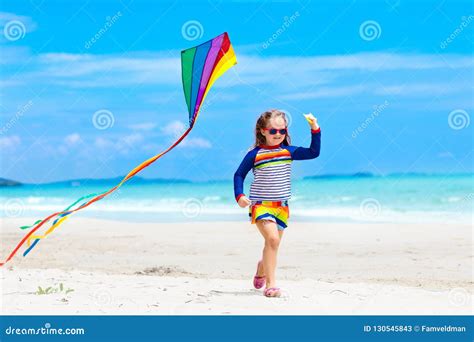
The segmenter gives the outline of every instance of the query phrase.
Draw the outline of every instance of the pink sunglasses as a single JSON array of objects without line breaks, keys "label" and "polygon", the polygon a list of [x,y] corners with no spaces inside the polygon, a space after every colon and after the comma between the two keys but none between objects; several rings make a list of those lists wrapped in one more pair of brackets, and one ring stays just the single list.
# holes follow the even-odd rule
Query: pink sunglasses
[{"label": "pink sunglasses", "polygon": [[272,135],[274,135],[278,132],[282,135],[288,134],[287,133],[287,128],[283,129],[267,128],[262,128],[265,130],[270,131],[268,132]]}]

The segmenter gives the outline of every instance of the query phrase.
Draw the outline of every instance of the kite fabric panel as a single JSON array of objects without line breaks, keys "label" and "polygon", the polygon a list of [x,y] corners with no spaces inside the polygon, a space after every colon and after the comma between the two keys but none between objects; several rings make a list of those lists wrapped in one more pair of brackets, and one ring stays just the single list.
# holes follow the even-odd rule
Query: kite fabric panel
[{"label": "kite fabric panel", "polygon": [[[27,247],[23,253],[24,257],[38,244],[40,240],[47,237],[73,214],[104,198],[115,191],[126,182],[179,144],[191,131],[198,117],[201,106],[208,92],[216,80],[237,62],[235,54],[227,33],[224,33],[200,45],[181,51],[182,83],[189,116],[189,127],[170,147],[140,164],[128,173],[119,184],[105,192],[90,194],[80,198],[63,210],[52,214],[41,220],[36,221],[33,225],[19,227],[28,232],[17,245],[0,266],[2,266],[13,258],[20,248],[26,243]],[[37,233],[41,227],[45,228],[49,221],[52,221],[48,229],[41,234]]]}]

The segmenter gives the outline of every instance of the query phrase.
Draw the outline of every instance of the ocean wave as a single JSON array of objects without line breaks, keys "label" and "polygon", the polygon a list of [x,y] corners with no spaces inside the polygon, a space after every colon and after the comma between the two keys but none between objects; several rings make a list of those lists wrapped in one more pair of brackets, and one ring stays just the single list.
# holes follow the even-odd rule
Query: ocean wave
[{"label": "ocean wave", "polygon": [[[149,219],[161,220],[162,216],[168,216],[178,220],[182,218],[188,220],[191,212],[191,217],[207,217],[213,219],[226,219],[230,216],[246,220],[248,216],[248,208],[241,208],[234,204],[222,204],[216,203],[216,199],[203,201],[195,201],[173,199],[172,201],[165,200],[155,201],[121,201],[97,203],[80,213],[89,216],[97,217],[106,212],[109,219],[111,214],[118,219],[125,217],[132,220],[135,215],[147,214]],[[439,223],[449,223],[472,224],[472,214],[470,210],[462,211],[404,210],[396,210],[385,206],[368,210],[363,209],[359,206],[336,206],[318,207],[290,205],[291,219],[307,221],[322,221],[326,220],[344,222],[369,222],[412,223],[424,222]],[[67,205],[63,203],[62,205],[51,203],[40,204],[35,201],[23,201],[22,216],[26,217],[33,216],[44,216],[50,213],[63,210]],[[3,210],[1,216],[7,216]]]}]

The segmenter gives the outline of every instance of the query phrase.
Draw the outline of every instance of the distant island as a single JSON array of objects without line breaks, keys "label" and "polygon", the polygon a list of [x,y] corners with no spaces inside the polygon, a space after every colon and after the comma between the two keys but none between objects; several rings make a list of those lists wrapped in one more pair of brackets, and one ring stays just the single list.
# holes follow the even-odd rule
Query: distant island
[{"label": "distant island", "polygon": [[[85,184],[90,185],[105,185],[109,184],[114,185],[118,184],[125,176],[120,177],[101,179],[90,179],[86,178],[82,179],[74,179],[62,181],[58,181],[45,183],[40,183],[43,185],[56,185],[69,186],[73,187],[80,186]],[[145,184],[168,183],[192,183],[192,181],[183,179],[174,179],[170,178],[166,179],[161,178],[151,179],[147,179],[140,177],[135,177],[131,179],[126,183],[133,184]],[[0,186],[9,186],[30,185],[26,183],[22,183],[8,179],[0,178]]]},{"label": "distant island", "polygon": [[303,177],[304,180],[327,179],[332,179],[369,178],[375,178],[373,177],[382,178],[380,177],[389,178],[412,177],[449,177],[468,176],[472,176],[472,173],[456,173],[450,174],[436,173],[414,172],[405,172],[407,173],[400,172],[385,174],[374,174],[370,172],[359,172],[351,174],[327,174],[308,176]]},{"label": "distant island", "polygon": [[356,172],[358,173],[350,174],[327,174],[308,176],[307,176],[302,179],[331,179],[350,178],[365,178],[378,177],[372,173],[368,172]]},{"label": "distant island", "polygon": [[[61,181],[46,183],[52,185],[59,185],[70,186],[74,187],[84,185],[84,184],[91,185],[103,185],[108,184],[115,185],[119,183],[125,176],[121,176],[119,177],[110,178],[102,179],[87,179],[89,178],[81,179],[76,179]],[[170,178],[164,179],[165,178],[148,179],[136,176],[127,181],[128,184],[145,184],[168,183],[191,183],[191,181],[183,179],[174,179]]]},{"label": "distant island", "polygon": [[0,186],[19,186],[23,184],[21,183],[16,181],[3,178],[0,178]]},{"label": "distant island", "polygon": [[[445,174],[414,172],[409,172],[405,173],[401,172],[385,174],[376,174],[366,171],[349,174],[323,174],[303,177],[302,180],[326,180],[355,179],[383,178],[418,177],[455,177],[464,176],[473,177],[472,173]],[[117,184],[122,180],[124,176],[111,178],[99,179],[86,178],[42,183],[40,185],[45,185],[71,187],[77,187],[85,185],[90,186],[98,185],[99,186],[108,185],[113,186]],[[168,184],[173,183],[178,184],[201,183],[212,183],[212,184],[232,182],[232,179],[218,179],[202,181],[193,181],[185,179],[162,178],[149,179],[135,176],[126,183],[129,184]],[[28,185],[38,185],[40,184],[27,183],[23,183],[16,181],[3,178],[0,178],[0,187]]]}]

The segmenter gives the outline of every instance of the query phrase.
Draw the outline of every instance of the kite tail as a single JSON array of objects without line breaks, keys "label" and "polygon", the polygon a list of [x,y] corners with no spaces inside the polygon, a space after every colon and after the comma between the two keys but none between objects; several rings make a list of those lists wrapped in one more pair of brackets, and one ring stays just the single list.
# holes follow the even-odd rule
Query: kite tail
[{"label": "kite tail", "polygon": [[[71,215],[82,209],[83,209],[107,196],[115,191],[126,182],[137,174],[142,170],[152,164],[158,159],[178,145],[189,133],[193,127],[194,122],[174,143],[165,150],[143,162],[127,174],[120,183],[107,191],[99,194],[92,194],[84,196],[77,200],[62,211],[54,213],[43,219],[36,221],[33,225],[19,227],[22,229],[31,229],[21,240],[9,255],[4,262],[0,263],[0,267],[2,266],[12,259],[23,245],[26,241],[28,246],[23,255],[26,256],[37,244],[41,239],[45,238],[63,223]],[[55,218],[50,228],[42,235],[34,235],[34,233],[53,218]],[[75,209],[71,209],[83,200],[87,200]],[[33,243],[30,242],[34,239]]]}]

